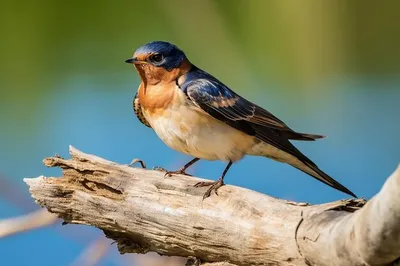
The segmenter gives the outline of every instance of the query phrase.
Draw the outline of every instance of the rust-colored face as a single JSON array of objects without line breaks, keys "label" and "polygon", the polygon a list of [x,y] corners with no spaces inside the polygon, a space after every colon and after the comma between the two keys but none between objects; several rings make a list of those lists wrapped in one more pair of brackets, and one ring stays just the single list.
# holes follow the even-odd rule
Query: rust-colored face
[{"label": "rust-colored face", "polygon": [[145,85],[146,86],[148,85],[146,84],[154,85],[160,82],[161,81],[159,72],[161,67],[158,67],[153,65],[149,62],[149,58],[152,54],[134,54],[132,58],[125,61],[128,63],[132,63],[135,67],[141,79]]},{"label": "rust-colored face", "polygon": [[156,85],[160,83],[168,83],[175,80],[180,76],[187,73],[190,69],[191,63],[185,58],[180,65],[176,68],[168,69],[161,65],[157,65],[153,62],[154,58],[154,53],[150,53],[148,54],[134,54],[134,57],[132,59],[128,59],[127,62],[134,64],[142,81],[146,87],[149,85]]},{"label": "rust-colored face", "polygon": [[138,48],[130,59],[126,60],[127,63],[134,64],[140,76],[145,87],[160,84],[166,84],[177,79],[180,76],[188,72],[191,65],[187,59],[183,51],[174,45],[164,41],[153,41]]}]

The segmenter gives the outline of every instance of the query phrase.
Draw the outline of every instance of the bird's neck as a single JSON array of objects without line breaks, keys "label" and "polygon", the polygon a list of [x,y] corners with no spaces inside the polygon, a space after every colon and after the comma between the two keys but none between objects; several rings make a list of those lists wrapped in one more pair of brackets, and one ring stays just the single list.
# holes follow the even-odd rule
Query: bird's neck
[{"label": "bird's neck", "polygon": [[179,67],[172,69],[173,70],[168,70],[162,67],[156,67],[152,65],[148,64],[140,65],[136,66],[139,75],[144,85],[145,92],[149,87],[154,86],[167,86],[171,83],[176,81],[190,71],[193,65],[186,59],[184,59]]},{"label": "bird's neck", "polygon": [[179,68],[172,69],[170,72],[162,68],[157,68],[157,71],[146,71],[149,69],[137,68],[142,81],[139,90],[138,95],[141,106],[148,113],[155,113],[165,109],[177,99],[179,92],[177,85],[184,81],[186,75],[191,69],[191,65],[187,60],[181,64]]}]

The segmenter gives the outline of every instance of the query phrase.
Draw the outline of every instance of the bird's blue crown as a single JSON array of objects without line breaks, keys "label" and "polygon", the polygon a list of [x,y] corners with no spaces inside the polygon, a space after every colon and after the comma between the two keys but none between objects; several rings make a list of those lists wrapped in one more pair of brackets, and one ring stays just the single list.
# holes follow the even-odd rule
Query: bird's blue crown
[{"label": "bird's blue crown", "polygon": [[135,51],[134,56],[145,54],[159,54],[163,56],[163,60],[160,62],[154,65],[163,67],[170,70],[179,66],[186,57],[183,51],[176,46],[168,42],[160,41],[154,41],[144,45],[140,47]]}]

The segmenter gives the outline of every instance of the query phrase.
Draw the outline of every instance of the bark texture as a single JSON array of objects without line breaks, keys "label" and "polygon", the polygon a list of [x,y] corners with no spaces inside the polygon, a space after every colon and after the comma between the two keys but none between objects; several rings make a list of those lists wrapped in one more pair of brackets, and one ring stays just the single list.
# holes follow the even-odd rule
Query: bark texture
[{"label": "bark texture", "polygon": [[390,176],[380,192],[367,203],[362,199],[352,199],[311,206],[307,204],[291,202],[275,198],[242,188],[228,185],[220,188],[219,195],[202,200],[203,194],[207,188],[193,188],[194,184],[203,180],[199,178],[179,175],[165,178],[163,172],[136,168],[119,164],[82,152],[70,146],[71,159],[64,159],[58,156],[44,159],[45,166],[63,168],[63,176],[59,178],[38,177],[25,179],[36,202],[68,223],[85,224],[97,227],[103,231],[107,237],[115,240],[121,253],[146,253],[151,251],[170,256],[194,257],[206,265],[286,265],[319,265],[323,266],[348,265],[391,265],[400,255],[400,170],[398,169]]}]

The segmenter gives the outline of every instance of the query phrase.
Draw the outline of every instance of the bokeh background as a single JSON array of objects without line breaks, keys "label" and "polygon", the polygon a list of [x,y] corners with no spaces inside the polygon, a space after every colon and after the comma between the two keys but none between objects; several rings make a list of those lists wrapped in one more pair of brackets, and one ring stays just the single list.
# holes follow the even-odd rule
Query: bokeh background
[{"label": "bokeh background", "polygon": [[[139,157],[150,166],[162,166],[168,169],[178,168],[190,158],[166,147],[151,130],[139,123],[132,110],[132,99],[140,82],[132,66],[123,63],[138,46],[153,40],[168,40],[182,48],[192,62],[214,75],[240,94],[268,109],[298,131],[325,134],[328,138],[314,142],[296,143],[299,148],[329,174],[360,196],[368,199],[376,193],[400,161],[399,117],[400,113],[400,22],[398,1],[249,1],[243,0],[163,1],[76,1],[25,0],[21,1],[2,1],[0,12],[0,219],[22,215],[38,209],[31,199],[22,178],[42,175],[57,176],[60,170],[44,168],[41,161],[44,157],[58,154],[68,158],[68,145],[122,163],[129,163],[131,159]],[[104,237],[97,229],[73,225],[61,226],[59,221],[56,225],[0,239],[0,265],[78,265],[77,260],[88,245]],[[248,188],[274,196],[292,200],[319,203],[346,198],[343,194],[286,165],[262,158],[248,157],[233,166],[226,179],[226,183]],[[97,265],[152,265],[141,262],[130,255],[121,256],[107,243],[109,250]],[[192,174],[216,180],[224,167],[224,163],[203,161],[193,167]]]}]

